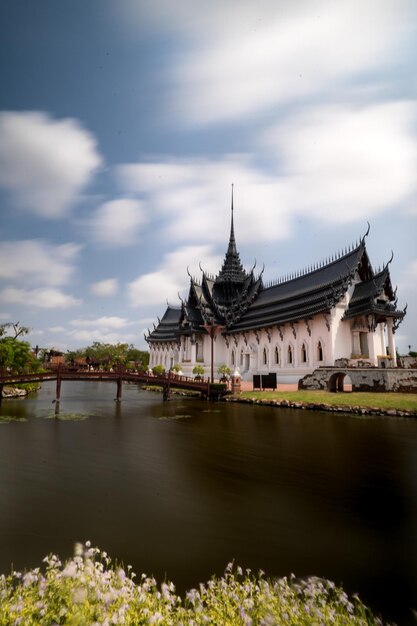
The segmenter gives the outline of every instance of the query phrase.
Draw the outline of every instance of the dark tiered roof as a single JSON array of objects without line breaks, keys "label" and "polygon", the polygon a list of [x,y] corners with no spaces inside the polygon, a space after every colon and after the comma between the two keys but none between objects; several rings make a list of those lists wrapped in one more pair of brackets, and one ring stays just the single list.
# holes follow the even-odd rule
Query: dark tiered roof
[{"label": "dark tiered roof", "polygon": [[179,340],[179,325],[181,314],[181,308],[170,307],[169,304],[162,318],[152,332],[148,332],[148,336],[144,336],[147,341],[160,342],[170,342]]},{"label": "dark tiered roof", "polygon": [[396,308],[396,295],[392,288],[388,265],[386,265],[382,270],[370,278],[370,279],[356,285],[350,301],[349,306],[344,316],[347,319],[370,314],[374,316],[376,323],[383,321],[388,317],[400,319],[404,316],[404,311],[398,311]]},{"label": "dark tiered roof", "polygon": [[344,296],[351,285],[356,284],[343,319],[372,314],[373,325],[389,317],[395,318],[397,326],[406,312],[397,310],[395,295],[392,288],[388,267],[389,263],[377,275],[373,272],[366,249],[365,240],[368,233],[355,246],[334,258],[301,274],[268,286],[263,286],[262,275],[255,277],[253,268],[248,274],[242,267],[236,245],[233,220],[233,199],[232,195],[232,212],[229,242],[223,265],[217,277],[211,277],[203,272],[201,283],[191,277],[189,296],[180,309],[169,308],[155,330],[146,337],[149,342],[178,340],[180,334],[204,333],[204,324],[215,323],[224,326],[223,334],[242,332],[310,319],[317,314],[327,314]]}]

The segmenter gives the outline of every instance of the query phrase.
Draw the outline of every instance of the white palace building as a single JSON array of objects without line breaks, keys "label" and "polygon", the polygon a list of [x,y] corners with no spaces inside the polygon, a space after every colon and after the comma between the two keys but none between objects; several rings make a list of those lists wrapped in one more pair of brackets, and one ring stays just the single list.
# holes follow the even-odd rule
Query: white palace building
[{"label": "white palace building", "polygon": [[243,380],[251,380],[254,374],[276,373],[278,382],[295,382],[320,366],[333,366],[338,359],[348,359],[352,364],[360,360],[376,366],[380,360],[388,361],[390,366],[396,366],[396,351],[394,334],[406,311],[397,309],[396,294],[392,287],[389,269],[390,260],[381,270],[374,272],[364,243],[370,228],[357,244],[332,258],[303,272],[267,285],[262,282],[262,272],[256,276],[253,269],[248,272],[243,269],[237,249],[234,232],[232,197],[231,227],[229,242],[223,265],[216,277],[203,272],[199,281],[191,277],[188,298],[176,307],[168,305],[163,316],[145,338],[150,347],[150,366],[163,365],[167,370],[178,363],[184,375],[191,375],[195,365],[203,365],[206,377],[211,373],[211,334],[217,333],[214,343],[214,371],[225,363],[233,372],[237,368]]}]

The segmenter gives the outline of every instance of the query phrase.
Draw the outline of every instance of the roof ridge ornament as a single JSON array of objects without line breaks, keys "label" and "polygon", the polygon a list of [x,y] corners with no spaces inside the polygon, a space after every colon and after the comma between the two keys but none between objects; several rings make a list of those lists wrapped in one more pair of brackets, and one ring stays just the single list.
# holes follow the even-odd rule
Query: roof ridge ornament
[{"label": "roof ridge ornament", "polygon": [[362,237],[360,242],[363,246],[364,245],[365,239],[369,234],[370,230],[370,224],[368,220],[367,223],[368,227],[366,232]]},{"label": "roof ridge ornament", "polygon": [[384,269],[388,268],[388,267],[391,263],[393,261],[394,255],[394,253],[392,249],[391,252],[391,256],[387,263],[386,264],[384,268]]}]

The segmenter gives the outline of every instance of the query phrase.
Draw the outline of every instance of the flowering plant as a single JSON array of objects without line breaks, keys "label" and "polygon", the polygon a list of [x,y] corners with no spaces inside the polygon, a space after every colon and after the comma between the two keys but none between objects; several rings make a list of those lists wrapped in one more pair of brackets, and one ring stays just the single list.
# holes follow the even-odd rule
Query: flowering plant
[{"label": "flowering plant", "polygon": [[345,592],[329,581],[317,578],[298,580],[293,576],[272,581],[265,578],[263,571],[257,575],[229,564],[222,578],[214,577],[206,584],[201,584],[187,593],[184,600],[176,594],[173,582],[163,582],[159,587],[156,580],[143,574],[137,584],[134,580],[136,576],[129,565],[126,570],[113,563],[106,553],[94,548],[88,542],[84,545],[77,544],[74,557],[63,564],[55,554],[44,558],[45,571],[36,568],[24,573],[14,571],[10,576],[0,575],[0,626],[46,626],[66,624],[73,626],[92,626],[120,624],[131,626],[150,624],[176,626],[212,624],[230,626],[332,624],[339,626],[382,626],[382,622],[369,611],[355,595],[350,600]]}]

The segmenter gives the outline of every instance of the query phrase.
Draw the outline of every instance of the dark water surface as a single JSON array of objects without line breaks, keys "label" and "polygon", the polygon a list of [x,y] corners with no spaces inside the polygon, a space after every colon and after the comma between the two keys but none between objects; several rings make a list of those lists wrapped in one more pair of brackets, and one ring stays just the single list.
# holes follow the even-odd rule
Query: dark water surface
[{"label": "dark water surface", "polygon": [[122,404],[115,403],[116,384],[63,382],[59,419],[54,418],[54,383],[45,383],[42,390],[28,399],[4,400],[0,407],[0,572],[37,566],[45,555],[54,551],[63,558],[72,555],[74,541],[88,540],[139,573],[154,574],[161,583],[165,575],[182,591],[223,572],[229,561],[257,570],[261,568],[269,575],[317,575],[332,579],[399,624],[412,624],[411,607],[417,608],[417,420],[360,417],[225,403],[210,403],[178,398],[163,404],[161,396],[124,385]]}]

